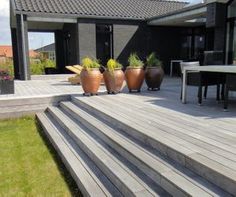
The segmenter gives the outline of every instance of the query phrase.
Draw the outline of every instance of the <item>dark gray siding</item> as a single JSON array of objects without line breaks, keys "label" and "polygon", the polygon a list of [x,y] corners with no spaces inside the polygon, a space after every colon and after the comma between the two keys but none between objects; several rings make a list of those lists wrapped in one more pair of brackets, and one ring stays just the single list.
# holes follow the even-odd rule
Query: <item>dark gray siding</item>
[{"label": "dark gray siding", "polygon": [[78,48],[80,61],[85,57],[88,56],[96,58],[96,27],[95,23],[78,23],[78,35],[79,39],[78,46],[79,44]]},{"label": "dark gray siding", "polygon": [[137,52],[138,55],[143,59],[145,58],[147,51],[147,46],[146,29],[147,31],[146,25],[128,25],[114,24],[113,27],[113,32],[114,52],[114,58],[118,59],[122,64],[126,66],[128,57],[132,52]]}]

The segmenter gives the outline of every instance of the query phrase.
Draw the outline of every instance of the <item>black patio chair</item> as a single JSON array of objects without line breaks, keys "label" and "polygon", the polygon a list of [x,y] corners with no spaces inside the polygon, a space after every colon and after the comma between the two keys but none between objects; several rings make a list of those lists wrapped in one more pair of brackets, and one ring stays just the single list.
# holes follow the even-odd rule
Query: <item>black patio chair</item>
[{"label": "black patio chair", "polygon": [[[207,94],[208,86],[211,86],[216,85],[217,89],[216,94],[216,98],[219,102],[220,98],[220,85],[222,85],[222,90],[221,94],[223,99],[224,97],[224,84],[225,80],[223,75],[219,73],[201,72],[191,72],[193,73],[188,73],[187,78],[187,85],[193,86],[197,86],[198,88],[198,103],[201,104],[202,102],[202,89],[204,86],[204,97],[206,100]],[[205,50],[204,55],[203,65],[209,65],[207,66],[223,64],[223,52],[219,51],[206,51]],[[197,65],[201,66],[199,62],[183,62],[181,65],[181,70],[184,66],[193,65]],[[182,88],[181,90],[181,96],[182,94]]]},{"label": "black patio chair", "polygon": [[225,90],[224,106],[224,110],[227,110],[228,108],[228,97],[229,91],[236,91],[236,75],[234,74],[226,74]]}]

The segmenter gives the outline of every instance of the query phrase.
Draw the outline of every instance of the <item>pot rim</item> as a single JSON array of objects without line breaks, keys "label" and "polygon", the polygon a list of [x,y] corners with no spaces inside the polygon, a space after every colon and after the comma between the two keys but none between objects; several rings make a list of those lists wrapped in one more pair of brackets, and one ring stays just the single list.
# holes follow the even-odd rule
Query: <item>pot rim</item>
[{"label": "pot rim", "polygon": [[143,69],[145,67],[141,66],[143,67],[132,67],[129,66],[125,68],[128,69]]},{"label": "pot rim", "polygon": [[156,67],[146,67],[146,69],[162,69],[162,67],[160,66]]},{"label": "pot rim", "polygon": [[[114,70],[116,71],[117,70],[122,70],[122,68],[115,68]],[[113,72],[108,70],[108,69],[105,69],[105,71],[109,72]]]},{"label": "pot rim", "polygon": [[88,71],[86,72],[95,71],[99,71],[97,70],[101,71],[100,70],[99,68],[91,68],[88,70],[83,68],[82,71]]}]

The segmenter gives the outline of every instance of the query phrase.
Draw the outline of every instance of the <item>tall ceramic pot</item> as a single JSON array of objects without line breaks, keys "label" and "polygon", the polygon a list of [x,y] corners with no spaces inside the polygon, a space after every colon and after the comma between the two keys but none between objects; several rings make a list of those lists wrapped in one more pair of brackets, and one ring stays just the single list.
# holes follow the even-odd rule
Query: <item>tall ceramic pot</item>
[{"label": "tall ceramic pot", "polygon": [[148,87],[148,90],[160,90],[160,87],[164,77],[164,72],[161,66],[157,67],[147,67],[145,71],[145,80]]},{"label": "tall ceramic pot", "polygon": [[127,84],[129,91],[130,92],[132,92],[134,90],[138,92],[142,91],[141,90],[142,85],[144,80],[145,74],[145,73],[142,67],[137,68],[127,67],[126,71],[125,72],[125,76]]},{"label": "tall ceramic pot", "polygon": [[81,72],[80,76],[81,80],[82,87],[84,91],[84,95],[92,95],[97,94],[98,90],[100,86],[102,75],[99,69],[90,69],[89,71],[84,69]]},{"label": "tall ceramic pot", "polygon": [[105,83],[105,84],[108,94],[113,93],[115,94],[120,92],[122,88],[125,76],[124,75],[123,71],[120,69],[116,69],[112,72],[110,72],[107,70],[103,72],[103,76]]}]

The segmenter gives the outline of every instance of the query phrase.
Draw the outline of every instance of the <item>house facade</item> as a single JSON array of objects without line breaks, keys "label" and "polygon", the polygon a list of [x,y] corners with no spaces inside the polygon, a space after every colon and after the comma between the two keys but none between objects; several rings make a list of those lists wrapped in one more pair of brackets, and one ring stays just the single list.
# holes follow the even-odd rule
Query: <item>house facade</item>
[{"label": "house facade", "polygon": [[169,63],[171,59],[180,59],[189,60],[198,59],[205,50],[209,50],[224,51],[225,63],[232,64],[235,59],[235,12],[235,0],[226,1],[222,0],[208,1],[194,5],[179,1],[151,0],[95,0],[91,1],[75,0],[48,0],[44,1],[40,0],[36,1],[32,0],[10,0],[11,7],[11,26],[14,60],[15,78],[25,80],[30,79],[28,52],[28,32],[53,32],[55,35],[55,42],[56,62],[58,70],[63,73],[66,65],[80,64],[82,58],[86,56],[91,56],[99,59],[103,65],[111,57],[119,60],[125,67],[127,64],[127,58],[131,52],[137,52],[139,56],[143,59],[152,51],[156,52],[164,64],[166,72],[169,72]]},{"label": "house facade", "polygon": [[41,56],[45,59],[48,59],[52,61],[55,61],[56,59],[55,47],[55,43],[54,43],[47,45],[37,49],[34,50],[42,55]]}]

